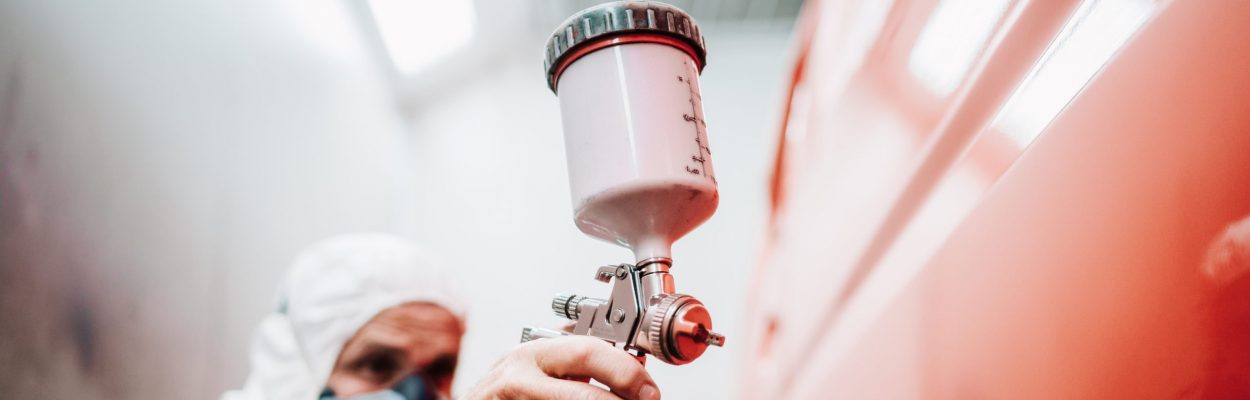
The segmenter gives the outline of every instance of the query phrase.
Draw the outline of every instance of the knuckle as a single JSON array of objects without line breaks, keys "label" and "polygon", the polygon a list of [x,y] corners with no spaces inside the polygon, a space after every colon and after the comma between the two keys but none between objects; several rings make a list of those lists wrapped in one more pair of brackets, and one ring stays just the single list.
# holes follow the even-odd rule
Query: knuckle
[{"label": "knuckle", "polygon": [[571,356],[571,362],[581,365],[586,364],[592,357],[596,349],[593,342],[591,342],[584,340],[579,340],[571,343],[569,349]]},{"label": "knuckle", "polygon": [[650,375],[638,364],[634,363],[630,363],[629,369],[626,376],[628,377],[628,383],[632,386],[640,385],[646,382],[650,381]]},{"label": "knuckle", "polygon": [[575,394],[575,398],[579,400],[599,400],[603,398],[597,389],[592,388],[588,386],[581,389]]},{"label": "knuckle", "polygon": [[578,351],[573,354],[569,361],[572,366],[580,368],[585,366],[589,363],[592,358],[592,354],[587,351]]},{"label": "knuckle", "polygon": [[493,398],[498,399],[513,399],[522,398],[522,387],[517,382],[506,380],[505,381],[499,382],[495,388]]},{"label": "knuckle", "polygon": [[514,362],[519,362],[523,363],[527,360],[534,360],[546,352],[550,351],[549,348],[540,343],[536,343],[547,339],[545,339],[523,344],[515,348],[507,357]]}]

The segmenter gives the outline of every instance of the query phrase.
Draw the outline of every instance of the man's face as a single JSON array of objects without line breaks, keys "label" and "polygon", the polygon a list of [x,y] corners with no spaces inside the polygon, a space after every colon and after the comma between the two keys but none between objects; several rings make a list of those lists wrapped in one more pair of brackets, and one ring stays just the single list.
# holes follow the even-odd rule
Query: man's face
[{"label": "man's face", "polygon": [[459,320],[447,310],[439,306],[427,303],[409,303],[385,309],[362,327],[346,342],[326,385],[338,396],[349,396],[388,389],[404,378],[415,373],[420,374],[426,378],[426,382],[445,395],[449,394],[457,362],[463,328]]}]

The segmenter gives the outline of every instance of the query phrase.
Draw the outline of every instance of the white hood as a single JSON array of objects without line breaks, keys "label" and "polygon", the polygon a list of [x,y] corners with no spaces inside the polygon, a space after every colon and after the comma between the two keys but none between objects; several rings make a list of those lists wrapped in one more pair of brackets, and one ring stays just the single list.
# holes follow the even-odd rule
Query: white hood
[{"label": "white hood", "polygon": [[340,352],[348,339],[361,327],[383,309],[409,302],[429,302],[442,306],[464,321],[464,306],[445,273],[443,264],[407,240],[387,234],[349,234],[335,237],[310,246],[297,257],[279,287],[275,309],[261,321],[250,346],[250,372],[243,389],[223,394],[222,400],[299,400],[316,399],[328,378]]}]

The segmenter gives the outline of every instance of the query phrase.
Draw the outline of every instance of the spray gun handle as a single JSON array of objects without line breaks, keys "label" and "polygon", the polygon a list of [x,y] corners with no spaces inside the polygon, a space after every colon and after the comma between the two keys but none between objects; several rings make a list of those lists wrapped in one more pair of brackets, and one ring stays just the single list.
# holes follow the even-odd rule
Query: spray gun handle
[{"label": "spray gun handle", "polygon": [[529,342],[529,341],[546,338],[554,338],[569,335],[569,333],[565,332],[542,328],[532,327],[524,327],[522,331],[521,343]]}]

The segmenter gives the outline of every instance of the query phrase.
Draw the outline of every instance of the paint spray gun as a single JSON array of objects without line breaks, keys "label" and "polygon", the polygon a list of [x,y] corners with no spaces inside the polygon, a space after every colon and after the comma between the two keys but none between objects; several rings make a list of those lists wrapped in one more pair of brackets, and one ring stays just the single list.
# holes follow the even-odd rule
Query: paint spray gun
[{"label": "paint spray gun", "polygon": [[[613,286],[607,299],[561,294],[550,304],[556,315],[575,322],[572,334],[596,336],[644,360],[647,353],[673,365],[687,364],[702,355],[708,346],[722,346],[726,338],[712,331],[712,320],[706,307],[692,296],[676,293],[672,274],[671,244],[707,220],[716,210],[719,198],[703,116],[698,77],[707,60],[704,42],[698,26],[689,15],[672,5],[647,1],[617,1],[591,7],[570,17],[558,27],[547,42],[544,66],[548,85],[560,101],[576,226],[585,234],[632,249],[636,263],[599,267],[593,278]],[[568,334],[552,330],[528,327],[523,330],[522,341]]]}]

